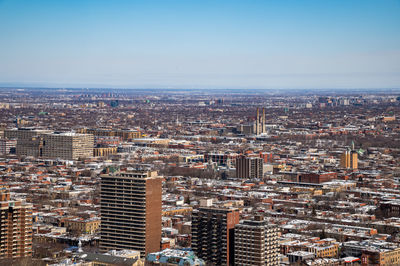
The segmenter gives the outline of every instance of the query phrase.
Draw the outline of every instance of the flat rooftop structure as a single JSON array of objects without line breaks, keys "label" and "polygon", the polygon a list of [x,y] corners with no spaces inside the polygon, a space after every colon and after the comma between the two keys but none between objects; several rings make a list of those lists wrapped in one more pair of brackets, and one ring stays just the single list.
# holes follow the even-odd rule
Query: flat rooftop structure
[{"label": "flat rooftop structure", "polygon": [[277,181],[277,184],[293,186],[297,186],[310,187],[316,187],[321,188],[323,187],[323,183],[319,184],[315,183],[308,183],[300,182],[284,181]]},{"label": "flat rooftop structure", "polygon": [[51,135],[67,136],[82,136],[91,135],[89,134],[84,134],[73,132],[54,132],[50,133],[47,133]]}]

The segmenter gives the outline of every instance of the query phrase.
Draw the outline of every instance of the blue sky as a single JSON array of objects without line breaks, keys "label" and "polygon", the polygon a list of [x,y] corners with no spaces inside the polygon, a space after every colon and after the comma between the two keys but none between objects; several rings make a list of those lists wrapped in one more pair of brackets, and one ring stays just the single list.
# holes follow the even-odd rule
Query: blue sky
[{"label": "blue sky", "polygon": [[342,0],[308,1],[304,0],[248,1],[223,0],[181,1],[113,1],[91,0],[45,1],[0,0],[0,85],[19,84],[30,86],[80,87],[179,88],[387,88],[400,87],[400,0]]}]

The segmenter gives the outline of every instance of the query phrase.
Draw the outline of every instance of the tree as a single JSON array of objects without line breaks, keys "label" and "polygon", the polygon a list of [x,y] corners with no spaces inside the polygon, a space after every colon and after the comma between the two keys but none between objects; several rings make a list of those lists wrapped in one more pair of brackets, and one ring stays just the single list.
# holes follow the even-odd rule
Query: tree
[{"label": "tree", "polygon": [[325,230],[325,229],[324,227],[319,235],[320,239],[322,239],[327,238]]}]

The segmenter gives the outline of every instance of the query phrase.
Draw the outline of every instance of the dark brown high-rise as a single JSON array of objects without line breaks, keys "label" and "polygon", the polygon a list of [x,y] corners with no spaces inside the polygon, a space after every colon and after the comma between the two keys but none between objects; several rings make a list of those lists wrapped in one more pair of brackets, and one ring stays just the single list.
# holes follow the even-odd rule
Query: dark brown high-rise
[{"label": "dark brown high-rise", "polygon": [[243,155],[240,156],[236,158],[236,177],[244,179],[263,178],[263,159],[258,157],[247,157]]},{"label": "dark brown high-rise", "polygon": [[200,208],[192,212],[192,248],[196,255],[209,263],[216,265],[235,265],[234,260],[234,226],[239,223],[239,212],[237,209],[215,208]]},{"label": "dark brown high-rise", "polygon": [[119,250],[124,249],[130,249],[140,251],[142,256],[160,250],[161,234],[162,178],[158,176],[156,171],[151,171],[129,170],[130,171],[106,174],[101,176],[101,229],[100,250],[105,251],[115,249]]}]

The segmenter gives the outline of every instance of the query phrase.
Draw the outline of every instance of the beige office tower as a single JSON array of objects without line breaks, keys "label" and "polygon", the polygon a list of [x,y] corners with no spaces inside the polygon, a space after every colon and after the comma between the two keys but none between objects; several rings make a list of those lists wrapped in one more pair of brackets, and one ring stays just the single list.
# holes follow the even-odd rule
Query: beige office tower
[{"label": "beige office tower", "polygon": [[16,154],[20,156],[29,156],[38,157],[42,156],[41,151],[43,143],[42,136],[44,134],[52,132],[48,130],[40,130],[33,128],[16,128],[14,129],[6,129],[4,132],[4,137],[10,139],[17,139],[16,150]]},{"label": "beige office tower", "polygon": [[150,253],[160,251],[161,237],[162,187],[162,178],[158,176],[156,171],[129,170],[125,172],[119,172],[107,174],[101,176],[101,217],[100,250],[105,251],[115,249],[119,250],[123,249],[127,249],[140,251],[142,257]]},{"label": "beige office tower", "polygon": [[30,257],[32,256],[32,206],[21,200],[10,200],[10,193],[8,187],[0,186],[0,259]]},{"label": "beige office tower", "polygon": [[43,139],[42,156],[46,158],[58,158],[68,160],[76,160],[80,158],[93,157],[94,139],[93,135],[89,134],[81,134],[69,132],[66,133],[52,133],[43,135]]},{"label": "beige office tower", "polygon": [[276,225],[270,225],[260,216],[256,216],[254,220],[248,220],[242,221],[235,226],[235,265],[251,266],[256,265],[262,266],[266,265],[270,266],[279,265],[279,261],[278,257],[279,253],[278,236],[279,230]]},{"label": "beige office tower", "polygon": [[353,151],[346,151],[341,155],[340,162],[340,166],[343,168],[357,169],[358,167],[358,156],[357,152]]}]

